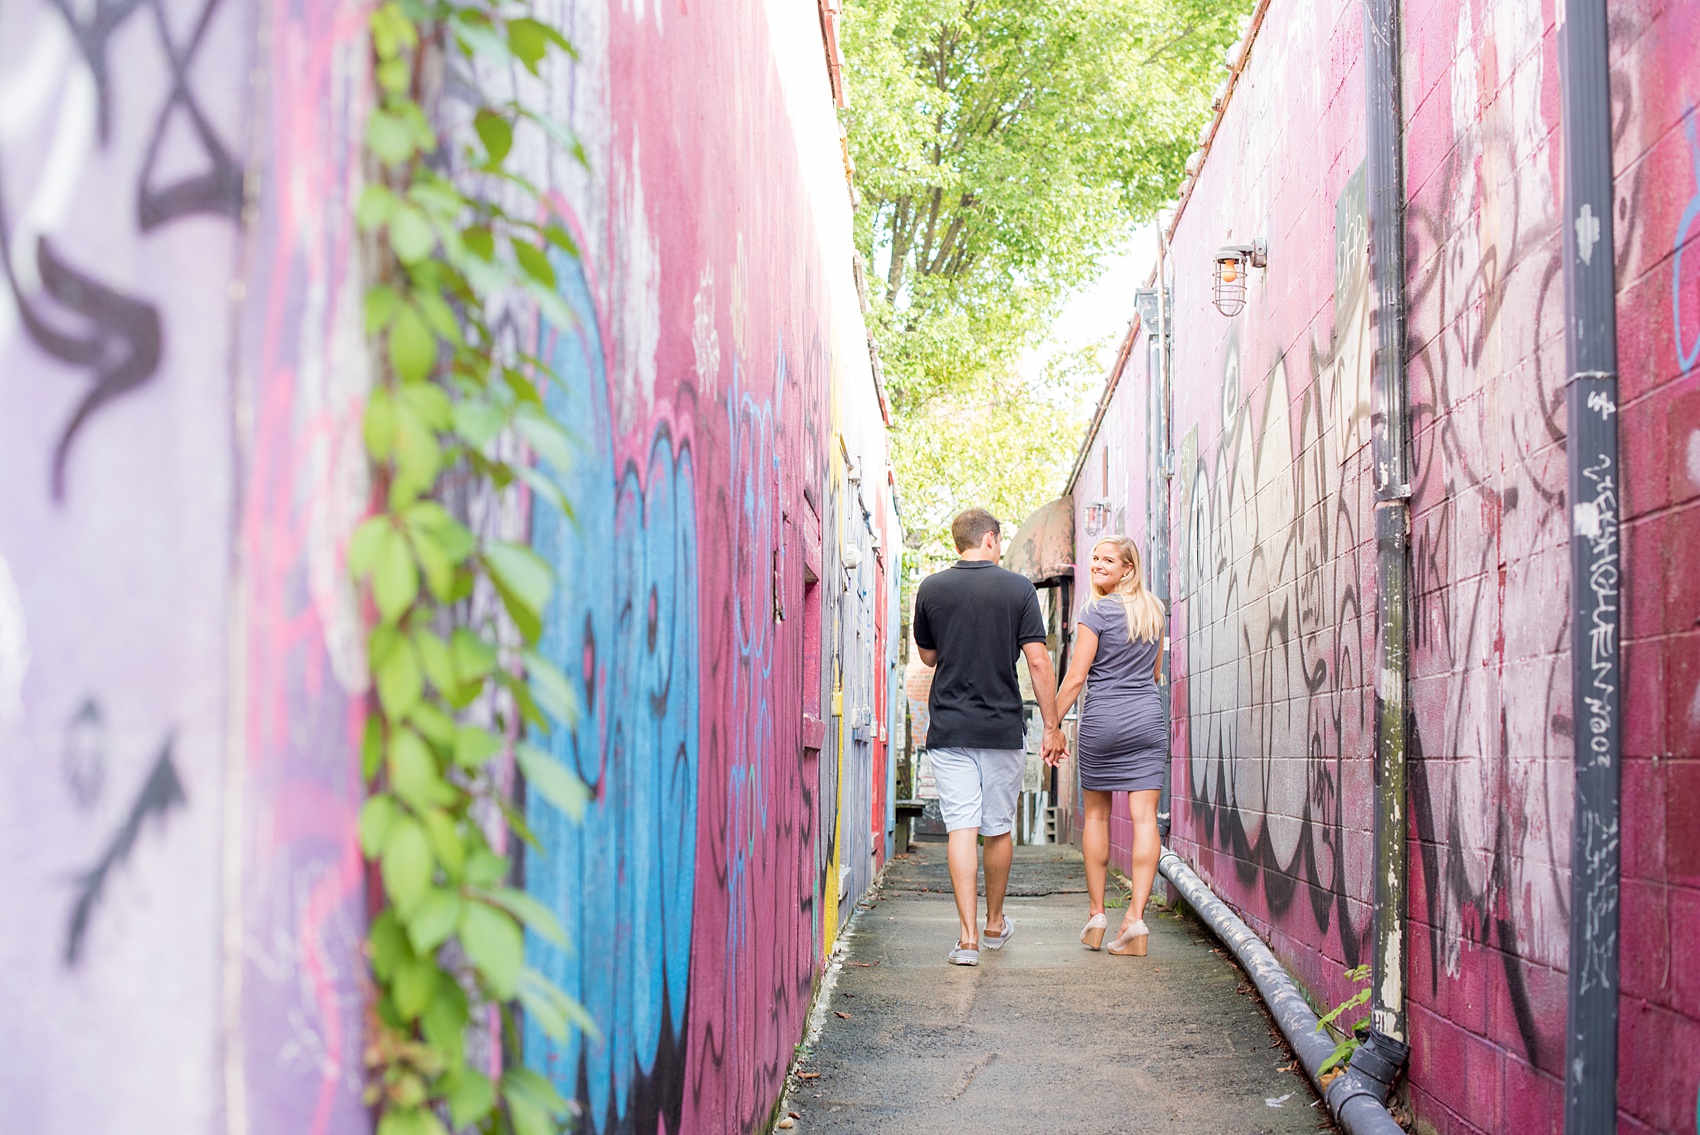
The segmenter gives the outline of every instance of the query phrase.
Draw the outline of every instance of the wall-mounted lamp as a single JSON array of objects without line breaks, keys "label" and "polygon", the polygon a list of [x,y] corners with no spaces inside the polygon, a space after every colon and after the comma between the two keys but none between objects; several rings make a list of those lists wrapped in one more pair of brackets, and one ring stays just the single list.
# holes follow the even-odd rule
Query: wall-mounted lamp
[{"label": "wall-mounted lamp", "polygon": [[1111,503],[1108,499],[1100,499],[1086,503],[1083,516],[1084,527],[1089,535],[1094,535],[1103,530],[1107,522]]},{"label": "wall-mounted lamp", "polygon": [[1245,277],[1249,268],[1261,268],[1267,265],[1266,241],[1257,240],[1249,244],[1226,245],[1219,249],[1214,261],[1214,306],[1225,316],[1231,317],[1240,313],[1245,303]]}]

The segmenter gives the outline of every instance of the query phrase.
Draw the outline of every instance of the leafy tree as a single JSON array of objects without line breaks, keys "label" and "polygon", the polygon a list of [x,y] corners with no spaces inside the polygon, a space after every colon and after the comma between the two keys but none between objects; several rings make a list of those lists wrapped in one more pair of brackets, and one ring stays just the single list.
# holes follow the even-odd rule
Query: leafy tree
[{"label": "leafy tree", "polygon": [[857,217],[859,245],[881,281],[872,312],[896,408],[900,414],[946,392],[1010,376],[1019,353],[1041,336],[1066,290],[1095,277],[1102,254],[1173,196],[1223,73],[1223,50],[1240,33],[1250,0],[849,0],[843,28],[853,107],[846,112],[861,201]]},{"label": "leafy tree", "polygon": [[986,507],[1006,525],[1005,540],[1030,513],[1056,496],[1072,461],[1099,372],[1100,342],[1055,357],[1039,376],[1002,383],[952,388],[910,411],[898,425],[895,461],[902,490],[906,545],[911,549],[905,606],[920,576],[957,558],[948,525],[957,513],[970,506]]},{"label": "leafy tree", "polygon": [[979,503],[1013,526],[1059,491],[1091,403],[1087,393],[1100,373],[1096,344],[1055,359],[1039,377],[1022,377],[1017,362],[1042,339],[1068,290],[1092,281],[1106,252],[1174,195],[1222,74],[1224,49],[1242,31],[1252,0],[847,0],[844,38],[852,104],[846,116],[861,198],[856,218],[858,246],[875,271],[871,316],[897,418],[896,461],[904,493],[907,546],[920,552],[915,570],[952,559],[948,522],[961,507]]}]

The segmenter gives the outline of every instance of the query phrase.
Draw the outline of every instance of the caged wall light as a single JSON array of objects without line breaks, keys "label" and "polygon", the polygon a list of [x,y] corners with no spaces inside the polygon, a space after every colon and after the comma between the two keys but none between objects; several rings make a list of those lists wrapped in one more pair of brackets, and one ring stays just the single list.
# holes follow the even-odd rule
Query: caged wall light
[{"label": "caged wall light", "polygon": [[1234,317],[1243,310],[1245,303],[1245,278],[1249,268],[1264,268],[1267,263],[1266,241],[1256,240],[1249,244],[1226,245],[1220,248],[1215,256],[1213,298],[1215,307],[1225,316]]}]

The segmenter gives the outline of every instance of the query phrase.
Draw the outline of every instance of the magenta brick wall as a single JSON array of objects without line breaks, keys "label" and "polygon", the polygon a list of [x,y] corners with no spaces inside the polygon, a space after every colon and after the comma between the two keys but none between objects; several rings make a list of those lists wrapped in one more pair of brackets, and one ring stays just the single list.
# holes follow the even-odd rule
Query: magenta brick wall
[{"label": "magenta brick wall", "polygon": [[[1413,424],[1411,845],[1408,958],[1411,1109],[1423,1128],[1446,1132],[1555,1131],[1561,1127],[1572,781],[1557,41],[1551,0],[1445,0],[1405,7],[1404,76],[1410,391]],[[1345,994],[1344,968],[1368,959],[1375,555],[1365,414],[1370,360],[1352,177],[1364,158],[1361,4],[1271,5],[1173,238],[1174,330],[1174,845],[1257,930],[1324,1005]],[[1620,1129],[1694,1131],[1700,1043],[1700,979],[1689,978],[1682,947],[1700,932],[1700,570],[1690,549],[1700,546],[1700,141],[1699,14],[1687,5],[1616,6],[1612,25],[1626,558]],[[1086,458],[1076,496],[1080,507],[1098,495],[1107,448],[1112,501],[1143,522],[1144,462],[1133,466],[1149,388],[1141,341]],[[1210,306],[1210,256],[1220,244],[1267,239],[1270,267],[1252,273],[1245,313],[1230,321]]]}]

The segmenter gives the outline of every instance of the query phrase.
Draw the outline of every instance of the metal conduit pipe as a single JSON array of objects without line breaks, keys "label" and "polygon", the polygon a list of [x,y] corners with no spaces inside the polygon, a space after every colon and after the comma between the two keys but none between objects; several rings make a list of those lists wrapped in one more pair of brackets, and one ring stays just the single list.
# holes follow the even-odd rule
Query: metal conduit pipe
[{"label": "metal conduit pipe", "polygon": [[1405,1135],[1383,1103],[1386,1087],[1361,1072],[1356,1055],[1347,1071],[1324,1088],[1320,1081],[1320,1067],[1334,1053],[1335,1043],[1317,1028],[1318,1019],[1299,989],[1267,946],[1173,851],[1165,847],[1159,861],[1159,872],[1231,951],[1253,981],[1262,1000],[1346,1135]]}]

